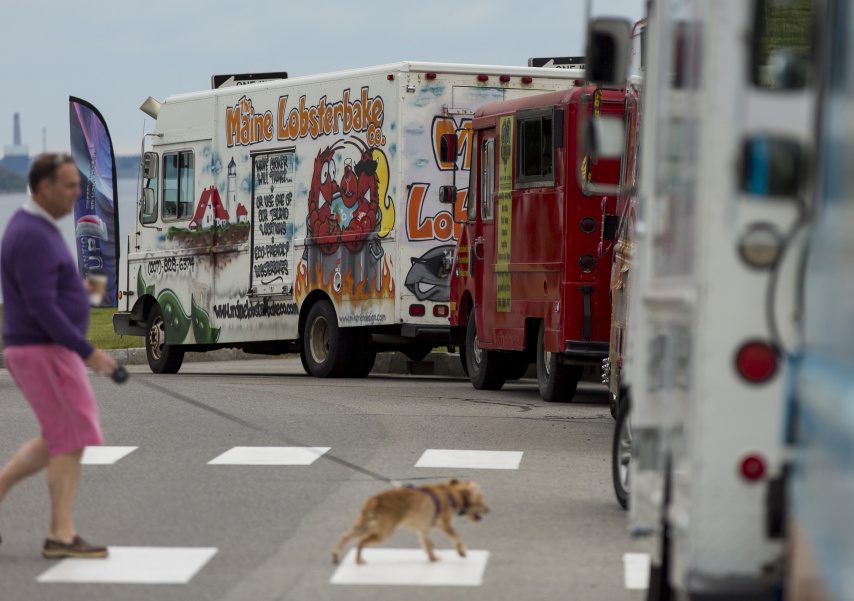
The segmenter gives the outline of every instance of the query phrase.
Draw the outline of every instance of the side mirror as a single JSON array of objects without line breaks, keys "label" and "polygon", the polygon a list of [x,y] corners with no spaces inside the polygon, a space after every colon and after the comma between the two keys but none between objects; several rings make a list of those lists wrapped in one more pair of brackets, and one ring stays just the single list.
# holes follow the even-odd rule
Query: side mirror
[{"label": "side mirror", "polygon": [[588,30],[588,39],[585,80],[601,86],[614,87],[624,86],[628,77],[632,24],[629,20],[614,18],[599,18],[591,20]]},{"label": "side mirror", "polygon": [[143,188],[143,192],[142,205],[140,213],[140,222],[143,224],[147,224],[154,223],[157,218],[157,208],[154,190],[150,188]]},{"label": "side mirror", "polygon": [[800,143],[794,140],[769,136],[756,136],[743,141],[740,170],[740,186],[742,191],[748,194],[767,197],[783,197],[792,198],[797,196],[805,179],[806,163],[805,153]]},{"label": "side mirror", "polygon": [[449,133],[447,134],[442,134],[440,138],[440,144],[439,153],[441,162],[456,164],[458,154],[457,141],[457,137],[455,133]]},{"label": "side mirror", "polygon": [[623,119],[615,116],[597,115],[588,120],[587,146],[589,155],[592,160],[605,159],[617,159],[621,157],[625,148],[625,124]]},{"label": "side mirror", "polygon": [[439,187],[439,202],[442,204],[455,204],[457,196],[457,190],[456,186],[449,185]]},{"label": "side mirror", "polygon": [[144,179],[148,180],[157,179],[157,171],[158,161],[157,154],[153,152],[144,152],[142,174]]}]

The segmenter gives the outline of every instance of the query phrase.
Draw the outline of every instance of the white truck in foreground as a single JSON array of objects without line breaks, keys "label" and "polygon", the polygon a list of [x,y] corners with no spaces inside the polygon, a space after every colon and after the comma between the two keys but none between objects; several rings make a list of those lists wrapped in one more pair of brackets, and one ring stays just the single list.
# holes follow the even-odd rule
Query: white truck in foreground
[{"label": "white truck in foreground", "polygon": [[637,212],[628,231],[634,233],[629,281],[628,337],[620,383],[621,399],[617,449],[631,448],[627,485],[631,529],[634,535],[655,537],[648,600],[683,599],[778,600],[785,571],[781,476],[786,458],[782,437],[788,352],[797,346],[797,276],[810,200],[805,172],[812,139],[812,113],[815,95],[809,76],[811,16],[810,1],[768,0],[654,0],[648,3]]},{"label": "white truck in foreground", "polygon": [[[566,89],[584,74],[580,69],[551,69],[405,62],[369,68],[175,95],[160,103],[151,98],[141,107],[157,121],[144,160],[138,218],[120,269],[119,311],[113,319],[116,333],[145,336],[150,369],[158,373],[178,371],[185,351],[235,347],[250,352],[274,354],[300,351],[306,371],[316,376],[364,376],[371,371],[377,350],[398,349],[418,359],[435,346],[448,344],[449,274],[456,237],[466,214],[467,189],[459,187],[455,198],[440,204],[441,187],[464,181],[471,164],[471,119],[475,108],[486,102]],[[447,162],[444,146],[456,145],[457,164]]]}]

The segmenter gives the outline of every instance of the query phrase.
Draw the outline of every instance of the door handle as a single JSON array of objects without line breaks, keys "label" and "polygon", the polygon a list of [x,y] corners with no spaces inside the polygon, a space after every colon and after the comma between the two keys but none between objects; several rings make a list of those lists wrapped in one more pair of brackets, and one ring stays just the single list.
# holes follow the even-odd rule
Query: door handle
[{"label": "door handle", "polygon": [[478,253],[478,249],[482,247],[484,241],[483,237],[478,237],[474,240],[473,247],[474,255],[476,259],[480,260],[484,259],[483,255]]}]

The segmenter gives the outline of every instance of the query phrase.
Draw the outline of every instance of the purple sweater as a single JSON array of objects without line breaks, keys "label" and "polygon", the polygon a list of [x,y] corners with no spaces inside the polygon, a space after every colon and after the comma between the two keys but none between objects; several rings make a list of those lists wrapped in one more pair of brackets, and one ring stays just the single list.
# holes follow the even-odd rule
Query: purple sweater
[{"label": "purple sweater", "polygon": [[4,303],[3,324],[3,339],[6,346],[55,343],[69,348],[85,359],[93,352],[94,348],[86,339],[89,317],[89,299],[76,265],[61,234],[56,227],[41,217],[19,209],[9,222],[0,249],[0,281]]}]

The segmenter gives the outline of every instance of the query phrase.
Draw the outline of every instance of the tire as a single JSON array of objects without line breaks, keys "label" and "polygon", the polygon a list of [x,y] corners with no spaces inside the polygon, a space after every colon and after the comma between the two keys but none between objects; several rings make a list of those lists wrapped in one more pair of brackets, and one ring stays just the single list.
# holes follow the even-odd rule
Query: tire
[{"label": "tire", "polygon": [[353,352],[352,335],[338,326],[336,313],[331,303],[327,300],[320,300],[311,307],[307,317],[303,334],[302,358],[312,376],[321,378],[346,376]]},{"label": "tire", "polygon": [[544,345],[544,324],[541,323],[538,335],[537,348],[537,368],[538,386],[542,399],[547,402],[571,402],[575,394],[578,384],[583,372],[583,367],[576,365],[563,365],[558,363],[556,354],[546,352]]},{"label": "tire", "polygon": [[303,368],[305,373],[308,375],[312,375],[309,367],[305,357],[305,353],[301,350],[299,354],[301,362]]},{"label": "tire", "polygon": [[148,325],[148,333],[146,337],[146,353],[149,366],[153,373],[164,374],[164,373],[173,374],[178,372],[184,359],[184,349],[180,346],[165,344],[166,334],[166,325],[160,305],[156,302],[150,311]]},{"label": "tire", "polygon": [[617,501],[624,510],[628,510],[630,489],[629,474],[629,469],[632,456],[632,434],[630,418],[630,407],[624,400],[620,405],[616,419],[612,445],[612,481]]},{"label": "tire", "polygon": [[462,369],[465,375],[469,376],[468,368],[467,355],[465,348],[465,343],[459,347],[459,357]]},{"label": "tire", "polygon": [[477,343],[476,324],[476,319],[473,313],[468,322],[466,337],[466,356],[468,368],[468,374],[471,382],[475,389],[482,390],[500,390],[505,382],[502,357],[497,351],[480,349]]}]

